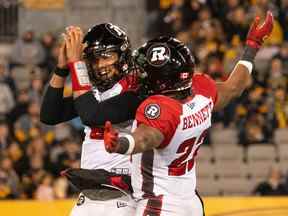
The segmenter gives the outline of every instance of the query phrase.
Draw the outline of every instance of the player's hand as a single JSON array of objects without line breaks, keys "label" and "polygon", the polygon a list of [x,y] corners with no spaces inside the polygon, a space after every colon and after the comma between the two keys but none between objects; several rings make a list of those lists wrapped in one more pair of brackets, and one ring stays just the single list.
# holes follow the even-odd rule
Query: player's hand
[{"label": "player's hand", "polygon": [[81,60],[82,53],[83,49],[83,45],[84,46],[82,42],[83,40],[83,32],[80,27],[77,27],[71,26],[66,29],[66,33],[64,37],[66,44],[66,50],[68,62],[73,62]]},{"label": "player's hand", "polygon": [[259,25],[260,19],[261,18],[257,16],[254,20],[254,21],[250,27],[250,29],[248,33],[246,41],[246,45],[250,46],[251,48],[258,49],[261,47],[265,39],[271,34],[273,27],[273,15],[271,11],[268,11],[264,22],[262,25]]},{"label": "player's hand", "polygon": [[111,122],[107,121],[106,120],[104,131],[104,142],[106,151],[110,153],[116,153],[119,146],[118,141],[118,133],[112,126]]},{"label": "player's hand", "polygon": [[59,51],[58,60],[57,67],[62,69],[67,68],[67,65],[68,61],[67,63],[66,49],[66,45],[65,40],[61,40],[63,41],[60,44]]}]

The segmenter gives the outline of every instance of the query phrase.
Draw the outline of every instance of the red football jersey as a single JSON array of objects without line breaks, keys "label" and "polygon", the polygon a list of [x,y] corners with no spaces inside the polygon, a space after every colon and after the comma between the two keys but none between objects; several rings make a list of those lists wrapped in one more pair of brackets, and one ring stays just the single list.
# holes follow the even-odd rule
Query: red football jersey
[{"label": "red football jersey", "polygon": [[140,123],[158,129],[164,135],[165,139],[157,149],[152,150],[139,154],[132,155],[132,183],[134,190],[134,197],[139,198],[153,196],[165,195],[176,196],[180,198],[192,198],[195,194],[196,183],[195,164],[195,156],[199,147],[203,141],[207,130],[211,125],[211,119],[213,107],[217,99],[217,92],[215,82],[206,75],[198,74],[193,76],[193,96],[181,102],[172,98],[161,95],[152,96],[145,100],[138,108],[133,126],[135,129]]}]

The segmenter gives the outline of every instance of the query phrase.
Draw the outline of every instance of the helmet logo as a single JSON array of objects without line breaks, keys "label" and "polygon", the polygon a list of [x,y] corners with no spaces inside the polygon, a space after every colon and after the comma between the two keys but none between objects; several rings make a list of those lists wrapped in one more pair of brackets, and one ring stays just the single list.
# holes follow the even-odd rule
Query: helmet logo
[{"label": "helmet logo", "polygon": [[119,38],[123,38],[121,37],[125,36],[125,32],[120,28],[117,26],[110,23],[106,24],[107,29],[115,36]]},{"label": "helmet logo", "polygon": [[166,51],[164,47],[155,47],[154,49],[153,47],[152,54],[151,62],[160,61],[166,60],[165,59],[165,55],[164,57],[165,51]]},{"label": "helmet logo", "polygon": [[157,66],[161,66],[165,64],[170,58],[170,51],[168,47],[162,44],[163,45],[158,44],[157,46],[153,46],[149,49],[147,54],[148,60],[150,64],[157,67]]}]

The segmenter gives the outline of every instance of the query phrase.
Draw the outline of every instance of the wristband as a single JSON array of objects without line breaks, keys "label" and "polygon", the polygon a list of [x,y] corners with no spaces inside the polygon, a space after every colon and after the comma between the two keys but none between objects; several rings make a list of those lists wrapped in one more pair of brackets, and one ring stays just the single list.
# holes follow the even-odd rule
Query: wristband
[{"label": "wristband", "polygon": [[55,74],[59,76],[64,78],[68,76],[69,74],[69,69],[67,68],[62,68],[56,67],[54,71]]},{"label": "wristband", "polygon": [[135,141],[132,135],[128,134],[122,136],[119,138],[119,142],[121,146],[121,138],[126,140],[128,142],[124,142],[128,144],[125,149],[125,151],[121,152],[119,152],[119,153],[127,155],[129,155],[133,153],[135,146]]},{"label": "wristband", "polygon": [[258,49],[250,47],[251,46],[245,46],[244,49],[244,51],[241,57],[241,60],[250,61],[248,62],[253,62],[255,58],[258,51]]},{"label": "wristband", "polygon": [[238,61],[239,62],[235,65],[238,66],[236,65],[240,64],[244,66],[248,69],[249,74],[251,74],[253,69],[253,64],[249,61],[242,60]]},{"label": "wristband", "polygon": [[75,61],[77,62],[72,62],[68,64],[69,70],[70,68],[71,75],[72,87],[73,91],[86,90],[91,90],[92,86],[89,79],[88,70],[86,66],[85,62],[81,61]]}]

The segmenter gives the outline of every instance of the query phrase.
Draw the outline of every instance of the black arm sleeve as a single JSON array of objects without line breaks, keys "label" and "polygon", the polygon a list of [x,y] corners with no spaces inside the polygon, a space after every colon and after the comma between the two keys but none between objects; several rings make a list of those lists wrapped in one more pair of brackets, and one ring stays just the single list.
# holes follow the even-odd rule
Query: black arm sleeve
[{"label": "black arm sleeve", "polygon": [[124,122],[131,119],[134,119],[136,111],[138,107],[143,100],[134,92],[127,92],[116,96],[104,101],[100,103],[96,100],[92,93],[93,92],[88,92],[78,97],[74,102],[75,108],[81,119],[83,124],[92,127],[105,125],[105,121],[110,121],[114,124]]},{"label": "black arm sleeve", "polygon": [[44,94],[40,112],[40,121],[43,123],[50,125],[54,125],[63,122],[68,121],[78,116],[76,111],[75,110],[74,106],[73,97],[63,97],[63,88],[54,88],[49,85]]}]

